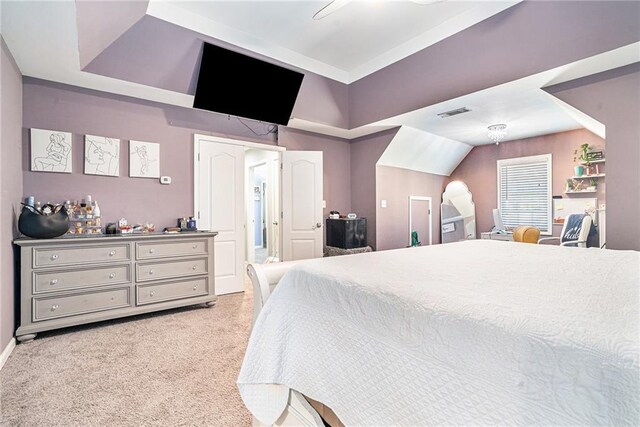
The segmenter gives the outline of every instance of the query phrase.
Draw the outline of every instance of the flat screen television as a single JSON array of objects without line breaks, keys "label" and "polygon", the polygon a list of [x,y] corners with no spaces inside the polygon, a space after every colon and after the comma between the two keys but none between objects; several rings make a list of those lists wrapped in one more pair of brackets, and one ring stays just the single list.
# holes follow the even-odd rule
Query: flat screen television
[{"label": "flat screen television", "polygon": [[291,115],[303,78],[304,74],[207,43],[205,43],[203,51],[193,107],[197,108],[276,124],[287,125]]}]

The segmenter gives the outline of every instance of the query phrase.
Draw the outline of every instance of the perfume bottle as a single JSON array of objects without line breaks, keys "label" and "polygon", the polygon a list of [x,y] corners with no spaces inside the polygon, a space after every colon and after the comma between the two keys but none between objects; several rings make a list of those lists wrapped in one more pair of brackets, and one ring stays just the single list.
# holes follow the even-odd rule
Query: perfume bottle
[{"label": "perfume bottle", "polygon": [[94,222],[96,226],[101,226],[101,212],[97,201],[95,201],[93,205],[93,212]]}]

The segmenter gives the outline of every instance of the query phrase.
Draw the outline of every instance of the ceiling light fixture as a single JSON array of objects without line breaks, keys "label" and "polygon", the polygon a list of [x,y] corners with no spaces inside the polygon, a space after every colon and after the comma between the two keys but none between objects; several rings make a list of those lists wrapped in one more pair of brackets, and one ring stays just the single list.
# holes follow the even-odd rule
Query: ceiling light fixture
[{"label": "ceiling light fixture", "polygon": [[506,130],[507,126],[506,124],[495,124],[488,127],[488,136],[497,146],[505,138],[507,134]]}]

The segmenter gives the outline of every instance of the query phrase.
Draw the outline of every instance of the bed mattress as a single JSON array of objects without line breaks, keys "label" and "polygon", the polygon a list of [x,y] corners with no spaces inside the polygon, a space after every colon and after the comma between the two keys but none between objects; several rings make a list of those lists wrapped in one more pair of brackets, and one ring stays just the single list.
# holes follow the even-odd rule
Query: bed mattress
[{"label": "bed mattress", "polygon": [[311,260],[292,268],[279,283],[260,314],[253,330],[237,384],[246,406],[262,423],[273,424],[286,406],[290,387],[331,407],[345,425],[519,425],[530,424],[565,425],[640,425],[639,314],[640,260],[639,252],[571,248],[479,240],[448,244]]}]

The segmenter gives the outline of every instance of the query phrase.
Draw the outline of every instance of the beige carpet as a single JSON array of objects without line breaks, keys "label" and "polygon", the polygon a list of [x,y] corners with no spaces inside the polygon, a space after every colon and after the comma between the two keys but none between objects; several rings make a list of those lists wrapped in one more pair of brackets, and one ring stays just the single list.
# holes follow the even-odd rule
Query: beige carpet
[{"label": "beige carpet", "polygon": [[221,296],[213,309],[197,306],[41,334],[33,342],[17,346],[0,373],[0,426],[144,426],[151,425],[174,426],[190,425],[223,426],[250,426],[251,419],[241,400],[235,384],[249,335],[252,311],[251,292]]}]

